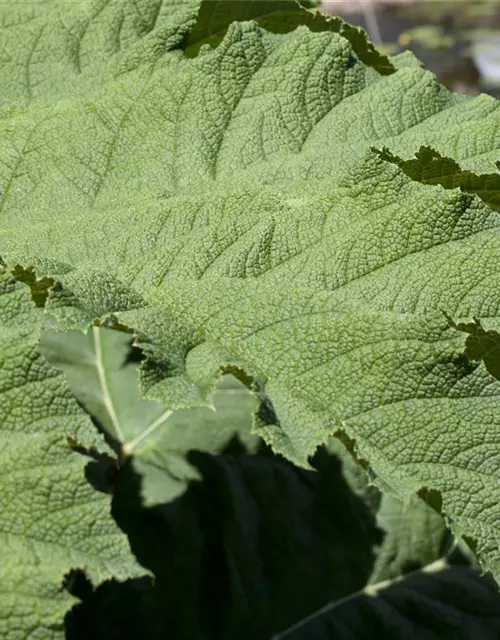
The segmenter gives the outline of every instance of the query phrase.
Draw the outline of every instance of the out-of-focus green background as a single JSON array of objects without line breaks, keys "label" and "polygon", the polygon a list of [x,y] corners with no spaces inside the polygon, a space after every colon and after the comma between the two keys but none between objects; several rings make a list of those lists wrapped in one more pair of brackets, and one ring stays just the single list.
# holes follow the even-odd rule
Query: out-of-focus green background
[{"label": "out-of-focus green background", "polygon": [[500,99],[500,0],[473,1],[469,0],[354,0],[322,0],[321,10],[330,14],[340,16],[352,24],[361,26],[367,30],[372,41],[386,53],[396,53],[410,48],[440,80],[453,90],[473,95],[482,92],[488,93]]}]

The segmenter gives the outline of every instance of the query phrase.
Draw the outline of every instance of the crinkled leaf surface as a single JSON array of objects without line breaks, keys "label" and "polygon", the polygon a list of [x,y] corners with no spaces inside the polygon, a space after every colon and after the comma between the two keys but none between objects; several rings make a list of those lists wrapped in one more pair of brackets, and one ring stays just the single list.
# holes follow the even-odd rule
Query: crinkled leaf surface
[{"label": "crinkled leaf surface", "polygon": [[6,640],[33,637],[44,639],[64,638],[63,616],[76,600],[63,588],[63,578],[73,567],[83,569],[95,584],[112,576],[122,579],[143,572],[132,556],[126,539],[110,516],[110,496],[95,491],[85,478],[85,469],[88,459],[72,450],[66,440],[69,436],[88,447],[104,445],[86,415],[72,397],[62,374],[49,365],[38,353],[37,343],[43,318],[42,310],[35,307],[28,288],[2,269],[0,275],[0,454],[2,480],[0,507],[0,533],[1,549],[0,572],[0,636]]},{"label": "crinkled leaf surface", "polygon": [[25,106],[34,100],[51,101],[59,95],[62,99],[84,83],[87,91],[91,89],[92,69],[98,67],[101,74],[108,63],[115,73],[131,69],[146,58],[153,59],[180,43],[195,20],[199,2],[187,0],[149,0],[145,2],[124,2],[120,0],[96,0],[77,2],[62,0],[36,1],[10,0],[0,4],[2,62],[0,76],[2,91],[0,106],[7,110]]},{"label": "crinkled leaf surface", "polygon": [[[55,83],[62,68],[44,63],[39,93],[24,81],[42,52],[67,60],[65,44],[39,50],[21,36],[8,45],[28,64],[10,67],[10,78],[19,93],[7,92],[0,122],[1,255],[10,264],[36,265],[40,276],[57,278],[59,285],[48,294],[47,308],[63,326],[73,327],[110,312],[135,330],[148,358],[141,369],[143,390],[172,410],[197,402],[211,390],[218,368],[234,360],[259,382],[258,430],[275,449],[304,466],[315,447],[341,428],[356,444],[358,456],[368,461],[382,483],[404,498],[423,486],[442,495],[442,510],[455,531],[472,540],[485,566],[499,572],[499,386],[483,367],[462,358],[463,337],[449,326],[442,311],[459,320],[473,316],[496,318],[498,311],[499,214],[473,193],[419,182],[369,149],[385,147],[404,160],[426,145],[475,173],[492,173],[498,159],[500,110],[497,101],[484,95],[474,98],[451,94],[410,56],[394,58],[397,72],[383,76],[356,54],[352,35],[310,30],[306,25],[286,34],[275,34],[252,22],[233,23],[216,49],[202,48],[196,57],[188,59],[178,47],[193,18],[176,12],[166,31],[176,34],[167,47],[155,27],[121,52],[117,46],[108,60],[103,53],[66,83]],[[59,4],[33,4],[34,19],[50,25],[64,22]],[[70,15],[87,15],[86,3],[77,4]],[[66,44],[75,47],[79,36],[69,29]]]}]

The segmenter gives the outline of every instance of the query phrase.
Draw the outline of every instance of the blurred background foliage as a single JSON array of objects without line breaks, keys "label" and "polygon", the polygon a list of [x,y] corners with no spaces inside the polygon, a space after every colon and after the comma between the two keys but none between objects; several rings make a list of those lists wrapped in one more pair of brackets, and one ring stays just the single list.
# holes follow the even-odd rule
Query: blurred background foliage
[{"label": "blurred background foliage", "polygon": [[366,28],[373,42],[386,53],[393,54],[409,49],[452,90],[473,95],[484,92],[500,98],[500,0],[471,1],[467,0],[323,0],[321,8],[324,12],[342,17],[352,24]]}]

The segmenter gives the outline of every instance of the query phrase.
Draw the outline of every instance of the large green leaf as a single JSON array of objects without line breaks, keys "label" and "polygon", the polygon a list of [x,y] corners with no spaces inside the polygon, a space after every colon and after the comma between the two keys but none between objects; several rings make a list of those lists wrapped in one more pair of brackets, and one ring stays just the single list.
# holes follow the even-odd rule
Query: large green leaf
[{"label": "large green leaf", "polygon": [[73,568],[83,569],[95,584],[113,576],[121,579],[144,572],[134,561],[126,539],[110,516],[110,497],[94,490],[85,477],[86,458],[72,450],[68,442],[69,437],[86,447],[105,447],[89,419],[72,397],[62,375],[41,358],[37,350],[37,342],[44,314],[32,301],[29,289],[0,267],[0,463],[1,471],[0,526],[1,559],[0,564],[0,636],[6,640],[31,637],[53,639],[64,637],[63,622],[65,613],[76,601],[63,587],[65,575]]},{"label": "large green leaf", "polygon": [[[378,483],[404,499],[423,487],[441,497],[441,510],[455,531],[473,543],[485,567],[500,571],[500,485],[498,385],[482,366],[463,358],[463,336],[448,325],[443,310],[457,320],[488,316],[494,329],[498,308],[497,280],[500,218],[475,193],[422,183],[369,149],[386,147],[399,159],[411,158],[424,145],[476,174],[492,173],[498,158],[500,110],[494,98],[453,95],[408,55],[391,60],[399,70],[385,77],[357,55],[353,32],[312,31],[305,25],[285,34],[268,31],[254,22],[233,23],[216,49],[204,48],[190,60],[178,48],[191,20],[175,13],[168,27],[177,44],[149,47],[156,29],[108,59],[97,50],[95,61],[66,83],[55,82],[57,65],[41,64],[47,79],[40,84],[40,96],[12,95],[0,121],[1,253],[8,264],[36,265],[39,275],[57,279],[45,306],[63,327],[75,327],[112,312],[135,331],[147,357],[141,368],[143,391],[173,411],[208,398],[220,366],[234,362],[253,378],[261,404],[255,426],[273,447],[301,465],[334,432],[353,441],[357,456],[371,465]],[[35,3],[32,16],[51,25],[62,21],[59,4]],[[32,45],[21,37],[6,43],[20,61]],[[19,92],[22,65],[13,65],[8,76]],[[55,44],[54,56],[66,61],[66,48]],[[71,15],[88,11],[85,3],[77,3]],[[66,39],[74,45],[78,38],[70,29]]]}]

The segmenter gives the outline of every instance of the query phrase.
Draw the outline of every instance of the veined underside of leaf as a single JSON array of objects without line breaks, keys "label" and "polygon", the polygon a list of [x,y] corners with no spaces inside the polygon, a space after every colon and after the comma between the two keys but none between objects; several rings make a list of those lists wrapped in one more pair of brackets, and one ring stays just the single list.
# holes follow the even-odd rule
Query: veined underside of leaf
[{"label": "veined underside of leaf", "polygon": [[[222,364],[236,362],[259,382],[260,408],[254,426],[277,451],[302,465],[328,435],[343,428],[383,484],[404,499],[423,487],[440,495],[442,510],[455,531],[473,542],[480,559],[495,573],[500,572],[499,385],[482,366],[463,358],[463,337],[448,325],[442,310],[458,320],[486,316],[494,326],[499,314],[498,269],[500,215],[473,193],[419,182],[369,149],[386,147],[400,158],[411,158],[424,145],[475,173],[492,173],[500,154],[499,102],[487,96],[471,98],[450,93],[408,54],[391,60],[398,71],[385,77],[360,60],[348,36],[301,26],[288,34],[276,34],[251,21],[232,23],[215,49],[204,48],[190,60],[180,50],[147,48],[155,31],[106,62],[98,60],[65,88],[46,81],[41,96],[13,94],[0,122],[1,171],[0,252],[8,264],[36,265],[40,276],[55,277],[61,285],[49,292],[45,308],[66,328],[84,327],[95,317],[112,313],[135,330],[147,358],[141,367],[141,381],[147,396],[173,411],[207,396]],[[55,15],[41,5],[37,10],[52,24]]]}]

